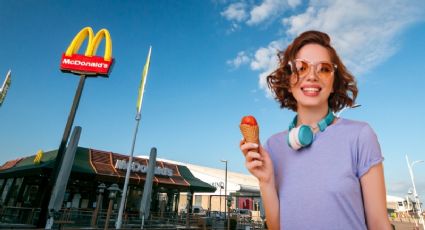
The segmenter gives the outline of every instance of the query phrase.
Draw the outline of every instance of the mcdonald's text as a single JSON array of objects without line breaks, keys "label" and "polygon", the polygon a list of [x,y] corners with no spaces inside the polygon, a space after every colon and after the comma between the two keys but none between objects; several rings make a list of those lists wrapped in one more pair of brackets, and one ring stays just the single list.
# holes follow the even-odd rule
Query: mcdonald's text
[{"label": "mcdonald's text", "polygon": [[96,74],[104,75],[108,75],[113,60],[107,62],[103,57],[95,56],[90,57],[78,54],[72,54],[71,56],[67,56],[63,54],[60,67],[61,70],[67,72],[74,72],[86,74],[91,75]]}]

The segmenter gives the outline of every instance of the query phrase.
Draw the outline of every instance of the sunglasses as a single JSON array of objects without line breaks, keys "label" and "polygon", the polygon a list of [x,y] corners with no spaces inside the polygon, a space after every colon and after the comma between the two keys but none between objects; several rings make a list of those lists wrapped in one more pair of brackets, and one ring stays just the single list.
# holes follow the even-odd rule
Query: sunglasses
[{"label": "sunglasses", "polygon": [[324,61],[313,63],[307,60],[301,59],[296,59],[292,62],[289,62],[289,66],[291,67],[291,72],[297,74],[299,78],[302,78],[308,75],[313,67],[314,70],[316,74],[319,78],[330,78],[333,74],[335,70],[337,67],[337,65],[330,62]]}]

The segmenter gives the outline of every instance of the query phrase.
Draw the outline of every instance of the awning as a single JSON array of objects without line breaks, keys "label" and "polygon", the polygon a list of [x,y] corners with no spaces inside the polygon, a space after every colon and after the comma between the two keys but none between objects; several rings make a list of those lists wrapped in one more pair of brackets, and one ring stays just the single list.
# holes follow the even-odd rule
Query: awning
[{"label": "awning", "polygon": [[[72,173],[77,173],[92,176],[100,180],[122,183],[124,182],[128,160],[128,156],[111,152],[107,152],[88,148],[78,147],[74,160],[72,169]],[[185,166],[178,165],[157,160],[154,179],[154,185],[160,186],[174,188],[184,191],[205,192],[214,192],[216,188],[193,176],[189,169]],[[38,175],[46,175],[50,173],[57,155],[57,150],[42,153],[41,161],[37,163],[35,155],[6,162],[0,169],[0,178],[20,177]],[[143,186],[145,181],[148,159],[134,157],[132,171],[130,174],[130,184],[140,185]]]},{"label": "awning", "polygon": [[190,183],[190,187],[192,191],[197,192],[215,192],[217,188],[195,177],[186,166],[177,165],[182,176]]}]

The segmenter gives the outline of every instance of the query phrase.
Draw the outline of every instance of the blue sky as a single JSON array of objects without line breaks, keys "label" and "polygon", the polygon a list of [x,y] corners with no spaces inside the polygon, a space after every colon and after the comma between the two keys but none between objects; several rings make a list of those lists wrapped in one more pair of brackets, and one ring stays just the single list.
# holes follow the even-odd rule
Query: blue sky
[{"label": "blue sky", "polygon": [[[264,84],[264,78],[276,65],[275,53],[277,49],[283,49],[294,36],[307,29],[323,30],[331,35],[335,46],[350,70],[356,75],[360,92],[357,102],[363,106],[343,113],[342,117],[369,122],[378,135],[385,158],[385,172],[388,194],[404,196],[411,185],[404,154],[412,160],[425,160],[424,137],[425,102],[422,95],[425,79],[423,66],[425,49],[425,2],[418,0],[389,0],[383,6],[380,0],[361,2],[353,0],[336,1],[266,0],[256,1],[198,0],[168,1],[26,1],[1,0],[0,5],[0,76],[1,82],[10,67],[12,71],[12,83],[5,101],[0,110],[0,164],[12,159],[34,154],[40,149],[47,151],[58,148],[78,83],[78,76],[61,73],[59,69],[60,58],[77,32],[86,26],[92,26],[95,32],[105,27],[110,31],[113,43],[113,56],[116,61],[109,78],[87,79],[74,125],[82,126],[80,146],[126,154],[130,151],[135,122],[137,91],[149,46],[153,48],[135,154],[148,154],[151,147],[158,147],[158,157],[218,168],[225,167],[219,159],[228,159],[230,170],[247,173],[238,145],[241,136],[238,127],[241,116],[249,114],[256,116],[261,128],[261,140],[265,141],[272,134],[286,129],[295,113],[282,109],[270,96]],[[415,165],[414,170],[419,194],[425,199],[425,163]],[[103,47],[97,51],[103,55]]]}]

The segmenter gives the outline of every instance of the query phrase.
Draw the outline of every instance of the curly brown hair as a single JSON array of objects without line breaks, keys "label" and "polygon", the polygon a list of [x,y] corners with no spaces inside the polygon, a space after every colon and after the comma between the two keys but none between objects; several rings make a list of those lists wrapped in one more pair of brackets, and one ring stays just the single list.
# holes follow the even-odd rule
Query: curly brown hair
[{"label": "curly brown hair", "polygon": [[290,109],[296,112],[297,108],[297,102],[289,90],[291,86],[290,81],[292,73],[291,65],[293,65],[297,54],[302,47],[308,44],[317,44],[324,47],[328,50],[332,62],[337,65],[337,67],[334,73],[333,93],[329,96],[328,101],[329,106],[332,111],[336,112],[347,106],[350,107],[354,105],[358,92],[356,82],[354,77],[345,67],[335,50],[330,44],[330,38],[328,34],[318,31],[306,31],[301,34],[283,51],[278,52],[279,66],[276,70],[267,77],[267,83],[269,88],[274,92],[276,100],[280,103],[280,107]]}]

